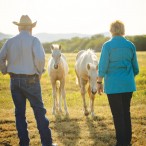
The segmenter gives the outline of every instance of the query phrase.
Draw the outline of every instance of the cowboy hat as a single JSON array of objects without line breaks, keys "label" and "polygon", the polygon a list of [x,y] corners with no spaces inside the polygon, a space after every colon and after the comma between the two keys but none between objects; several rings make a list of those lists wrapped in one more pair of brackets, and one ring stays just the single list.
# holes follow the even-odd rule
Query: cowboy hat
[{"label": "cowboy hat", "polygon": [[31,26],[32,28],[36,26],[37,21],[33,23],[32,22],[28,15],[22,15],[20,19],[20,22],[16,22],[14,21],[13,23],[18,26]]}]

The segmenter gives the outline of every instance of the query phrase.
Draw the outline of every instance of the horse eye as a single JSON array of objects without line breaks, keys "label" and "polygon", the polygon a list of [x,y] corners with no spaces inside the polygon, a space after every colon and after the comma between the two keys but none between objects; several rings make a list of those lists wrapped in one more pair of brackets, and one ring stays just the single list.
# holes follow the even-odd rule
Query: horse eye
[{"label": "horse eye", "polygon": [[60,56],[58,57],[61,57],[61,53]]}]

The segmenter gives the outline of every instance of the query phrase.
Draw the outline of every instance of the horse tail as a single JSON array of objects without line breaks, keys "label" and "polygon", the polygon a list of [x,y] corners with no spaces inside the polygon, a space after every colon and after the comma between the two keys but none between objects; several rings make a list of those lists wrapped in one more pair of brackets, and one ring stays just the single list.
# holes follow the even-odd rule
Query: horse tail
[{"label": "horse tail", "polygon": [[60,81],[58,79],[56,82],[56,88],[59,89],[60,87]]}]

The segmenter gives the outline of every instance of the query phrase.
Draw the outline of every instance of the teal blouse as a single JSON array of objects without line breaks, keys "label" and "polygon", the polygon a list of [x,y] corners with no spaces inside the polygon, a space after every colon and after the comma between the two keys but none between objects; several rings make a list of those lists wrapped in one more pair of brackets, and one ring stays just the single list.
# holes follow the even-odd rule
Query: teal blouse
[{"label": "teal blouse", "polygon": [[98,71],[98,76],[100,77],[104,77],[104,91],[106,94],[110,94],[128,92],[132,92],[136,90],[136,87],[134,78],[139,72],[138,61],[137,63],[136,49],[133,43],[129,41],[125,38],[121,36],[115,36],[104,44],[102,48],[101,54],[99,62]]}]

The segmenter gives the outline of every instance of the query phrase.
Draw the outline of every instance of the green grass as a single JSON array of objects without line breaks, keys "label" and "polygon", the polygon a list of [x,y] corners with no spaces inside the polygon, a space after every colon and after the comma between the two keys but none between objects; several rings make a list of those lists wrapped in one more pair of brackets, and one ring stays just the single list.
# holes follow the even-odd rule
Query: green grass
[{"label": "green grass", "polygon": [[[67,103],[70,115],[68,118],[64,114],[55,116],[51,115],[52,107],[52,89],[50,83],[49,77],[46,71],[43,75],[41,80],[43,99],[45,106],[47,110],[47,116],[50,121],[50,127],[52,130],[53,141],[57,143],[60,146],[113,146],[115,143],[115,136],[114,127],[110,110],[108,102],[105,94],[100,95],[96,95],[95,102],[95,118],[91,118],[90,116],[86,117],[83,115],[82,106],[82,99],[80,93],[79,87],[75,83],[76,78],[74,70],[75,56],[76,54],[70,53],[66,55],[69,66],[69,73],[67,77],[66,88],[66,95]],[[140,69],[140,74],[136,77],[137,91],[138,92],[134,92],[131,104],[132,128],[132,142],[133,146],[146,146],[146,52],[137,52]],[[17,132],[15,127],[14,108],[13,102],[11,96],[9,86],[9,76],[0,74],[0,146],[17,146],[18,144]],[[28,122],[28,128],[31,141],[30,142],[31,146],[40,146],[40,140],[38,131],[36,127],[36,124],[33,113],[28,101],[27,103],[27,109],[26,113]],[[50,54],[46,54],[46,67],[47,69],[47,64]],[[86,99],[89,105],[89,98],[87,97]],[[101,56],[98,52],[97,57]]]}]

